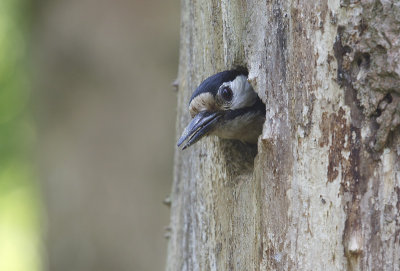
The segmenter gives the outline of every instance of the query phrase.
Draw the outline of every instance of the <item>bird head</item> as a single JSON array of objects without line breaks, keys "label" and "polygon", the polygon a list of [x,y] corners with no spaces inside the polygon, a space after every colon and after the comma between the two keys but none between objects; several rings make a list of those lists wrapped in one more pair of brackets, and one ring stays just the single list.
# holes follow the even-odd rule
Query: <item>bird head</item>
[{"label": "bird head", "polygon": [[206,135],[216,135],[222,138],[235,139],[251,143],[256,143],[257,139],[261,132],[263,124],[265,120],[265,106],[259,98],[247,80],[247,72],[236,70],[231,70],[218,73],[208,78],[201,83],[195,91],[192,96],[189,103],[189,112],[192,118],[191,122],[188,124],[178,142],[179,147],[186,141],[182,149],[189,147]]}]

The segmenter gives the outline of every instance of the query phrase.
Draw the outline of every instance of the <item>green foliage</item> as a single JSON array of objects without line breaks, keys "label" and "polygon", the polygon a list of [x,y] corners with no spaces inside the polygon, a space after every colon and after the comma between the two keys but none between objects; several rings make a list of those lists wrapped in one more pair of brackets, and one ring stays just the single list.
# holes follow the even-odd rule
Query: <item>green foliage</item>
[{"label": "green foliage", "polygon": [[41,269],[40,253],[39,212],[38,192],[30,155],[35,137],[33,121],[29,115],[28,104],[30,92],[30,84],[27,69],[27,28],[29,20],[29,0],[0,0],[0,7],[0,148],[0,271],[37,271]]}]

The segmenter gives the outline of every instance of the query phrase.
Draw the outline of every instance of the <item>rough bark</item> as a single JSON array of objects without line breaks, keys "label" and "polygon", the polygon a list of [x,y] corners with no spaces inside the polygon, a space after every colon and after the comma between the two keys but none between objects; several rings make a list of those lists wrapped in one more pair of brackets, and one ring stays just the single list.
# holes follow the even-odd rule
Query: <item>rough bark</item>
[{"label": "rough bark", "polygon": [[400,270],[400,142],[399,137],[400,101],[400,1],[394,1],[251,1],[194,1],[182,0],[182,9],[177,130],[178,136],[189,121],[187,106],[190,95],[197,85],[209,75],[238,66],[248,67],[250,82],[267,106],[266,121],[256,150],[240,143],[211,137],[203,140],[186,151],[175,150],[175,176],[172,190],[171,229],[166,270]]}]

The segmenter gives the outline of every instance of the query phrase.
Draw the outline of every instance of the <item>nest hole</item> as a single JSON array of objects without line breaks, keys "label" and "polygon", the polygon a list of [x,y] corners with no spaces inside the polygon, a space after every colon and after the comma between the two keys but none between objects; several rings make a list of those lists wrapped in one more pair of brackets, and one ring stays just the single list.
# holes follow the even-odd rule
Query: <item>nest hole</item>
[{"label": "nest hole", "polygon": [[221,152],[225,161],[228,172],[230,172],[232,176],[236,176],[244,174],[247,174],[252,172],[254,168],[254,161],[257,154],[258,153],[257,144],[252,144],[244,143],[238,140],[220,139],[220,146]]},{"label": "nest hole", "polygon": [[361,68],[361,67],[365,69],[369,69],[371,60],[370,54],[368,53],[357,53],[355,56],[355,62],[356,62],[358,67]]},{"label": "nest hole", "polygon": [[[258,153],[258,148],[257,144],[246,143],[236,140],[224,139],[220,139],[220,148],[224,158],[228,170],[232,175],[236,176],[244,174],[252,173],[254,169],[254,162],[256,157]],[[245,72],[248,76],[248,68],[243,65],[238,65],[233,68]],[[260,135],[262,133],[260,130]]]}]

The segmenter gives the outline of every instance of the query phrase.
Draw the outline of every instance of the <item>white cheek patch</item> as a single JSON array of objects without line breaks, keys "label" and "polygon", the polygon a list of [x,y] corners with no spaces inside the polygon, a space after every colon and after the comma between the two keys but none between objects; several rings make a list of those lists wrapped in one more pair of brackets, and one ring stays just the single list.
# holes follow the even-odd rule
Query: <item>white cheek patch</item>
[{"label": "white cheek patch", "polygon": [[251,106],[255,103],[257,99],[257,95],[247,80],[247,76],[241,75],[234,78],[236,79],[223,85],[229,85],[233,92],[233,98],[230,104],[230,109],[233,110]]},{"label": "white cheek patch", "polygon": [[210,111],[215,111],[216,107],[214,96],[210,93],[202,93],[194,98],[191,102],[189,106],[189,111],[192,117],[192,118],[200,112],[205,110]]}]

